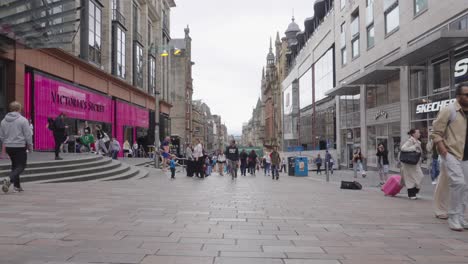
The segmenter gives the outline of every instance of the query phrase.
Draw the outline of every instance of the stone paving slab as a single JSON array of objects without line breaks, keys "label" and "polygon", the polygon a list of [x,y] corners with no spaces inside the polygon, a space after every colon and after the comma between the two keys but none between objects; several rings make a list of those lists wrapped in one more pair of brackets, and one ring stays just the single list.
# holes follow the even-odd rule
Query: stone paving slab
[{"label": "stone paving slab", "polygon": [[468,263],[468,232],[453,232],[448,229],[446,222],[433,217],[430,199],[411,201],[402,196],[393,198],[385,197],[378,191],[368,188],[362,191],[347,191],[338,189],[336,183],[329,183],[309,178],[299,178],[282,175],[279,181],[272,181],[270,177],[256,176],[239,177],[236,181],[215,174],[205,179],[189,178],[177,173],[175,181],[158,170],[151,170],[151,175],[143,180],[50,184],[24,183],[25,193],[0,195],[0,264],[28,264],[143,263],[180,264],[184,263],[231,264],[308,264],[401,263],[407,264],[428,263]]}]

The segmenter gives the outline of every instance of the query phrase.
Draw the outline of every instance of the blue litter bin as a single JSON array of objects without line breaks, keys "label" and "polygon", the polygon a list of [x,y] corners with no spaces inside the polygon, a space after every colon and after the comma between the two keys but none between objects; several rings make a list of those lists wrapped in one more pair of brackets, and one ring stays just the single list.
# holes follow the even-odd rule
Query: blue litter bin
[{"label": "blue litter bin", "polygon": [[307,157],[296,157],[295,162],[295,176],[304,177],[308,176],[308,161]]}]

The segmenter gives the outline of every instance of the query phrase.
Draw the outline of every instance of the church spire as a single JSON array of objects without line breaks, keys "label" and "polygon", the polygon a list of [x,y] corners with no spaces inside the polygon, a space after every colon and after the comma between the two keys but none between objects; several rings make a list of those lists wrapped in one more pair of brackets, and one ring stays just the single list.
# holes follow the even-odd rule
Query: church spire
[{"label": "church spire", "polygon": [[274,64],[275,59],[275,55],[273,53],[272,43],[272,39],[270,36],[270,43],[269,52],[267,56],[267,66],[270,66]]}]

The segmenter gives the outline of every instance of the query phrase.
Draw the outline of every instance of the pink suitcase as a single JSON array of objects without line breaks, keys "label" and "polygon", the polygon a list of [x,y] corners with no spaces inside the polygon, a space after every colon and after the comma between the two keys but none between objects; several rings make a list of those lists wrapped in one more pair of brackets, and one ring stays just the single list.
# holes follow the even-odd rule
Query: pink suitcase
[{"label": "pink suitcase", "polygon": [[398,194],[401,191],[402,187],[400,184],[401,178],[401,176],[399,175],[391,175],[388,179],[386,183],[382,186],[382,190],[385,194],[387,196],[394,196]]}]

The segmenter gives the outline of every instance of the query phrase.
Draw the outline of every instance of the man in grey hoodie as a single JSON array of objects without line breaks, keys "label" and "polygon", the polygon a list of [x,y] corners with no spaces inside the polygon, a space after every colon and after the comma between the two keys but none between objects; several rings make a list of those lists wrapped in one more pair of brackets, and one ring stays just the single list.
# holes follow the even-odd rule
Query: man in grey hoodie
[{"label": "man in grey hoodie", "polygon": [[10,158],[12,164],[11,171],[8,179],[7,177],[3,182],[2,190],[7,193],[11,182],[13,182],[15,192],[19,192],[23,191],[20,184],[20,175],[26,167],[27,157],[26,149],[32,150],[32,133],[27,119],[23,117],[20,113],[22,107],[20,103],[15,101],[15,102],[10,103],[9,107],[10,111],[2,121],[0,125],[0,140],[2,141],[6,151]]}]

